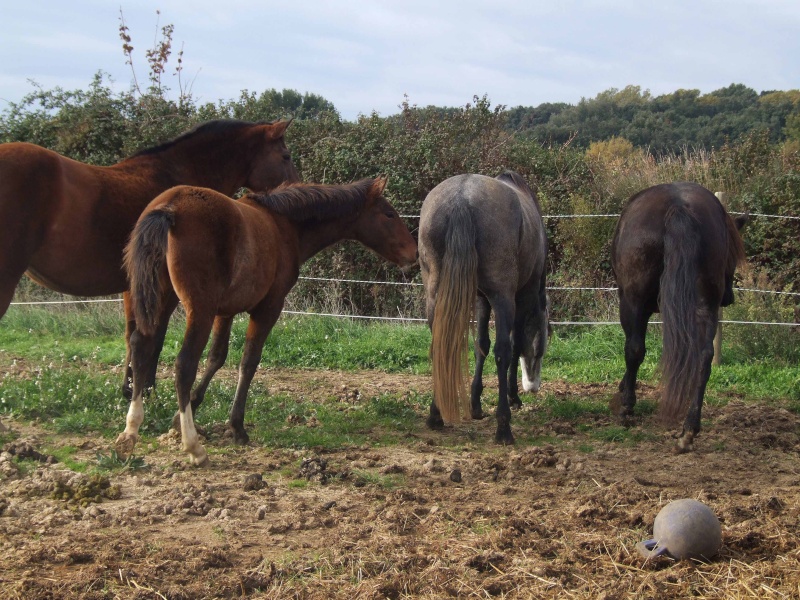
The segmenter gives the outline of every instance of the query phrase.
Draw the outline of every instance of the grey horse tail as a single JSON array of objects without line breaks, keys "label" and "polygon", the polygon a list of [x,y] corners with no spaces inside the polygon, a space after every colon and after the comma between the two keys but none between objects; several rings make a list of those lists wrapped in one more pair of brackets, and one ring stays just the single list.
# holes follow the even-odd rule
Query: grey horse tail
[{"label": "grey horse tail", "polygon": [[676,425],[687,410],[700,383],[702,368],[702,337],[697,330],[696,316],[698,307],[697,279],[700,244],[699,224],[683,204],[676,204],[668,209],[665,219],[664,258],[664,268],[660,281],[659,306],[663,322],[663,349],[661,361],[663,389],[660,407],[660,418],[668,425]]},{"label": "grey horse tail", "polygon": [[448,221],[445,250],[441,264],[436,292],[432,333],[431,354],[434,388],[434,400],[444,420],[451,423],[471,419],[470,403],[465,384],[468,374],[469,329],[473,318],[477,289],[477,271],[478,259],[476,247],[476,229],[468,206],[463,203],[456,203]]},{"label": "grey horse tail", "polygon": [[130,293],[137,329],[145,335],[154,335],[161,306],[161,299],[168,275],[166,271],[166,258],[169,230],[175,223],[174,213],[168,206],[148,213],[136,225],[124,252],[124,267],[127,272],[130,288]]}]

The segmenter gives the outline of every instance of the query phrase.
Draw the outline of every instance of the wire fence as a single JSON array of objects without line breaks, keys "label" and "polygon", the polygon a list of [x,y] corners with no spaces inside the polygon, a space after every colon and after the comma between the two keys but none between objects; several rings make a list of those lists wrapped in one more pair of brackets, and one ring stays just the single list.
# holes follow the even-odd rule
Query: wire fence
[{"label": "wire fence", "polygon": [[[427,322],[425,318],[401,316],[397,317],[349,314],[330,312],[284,310],[283,314],[317,316],[382,321],[409,322]],[[300,276],[299,280],[335,283],[423,287],[421,282],[401,282]],[[11,302],[10,306],[62,305],[77,304],[118,303],[122,302],[122,297],[115,298],[26,301]],[[799,327],[800,323],[788,322],[729,320],[719,320],[725,324],[752,325],[792,327]],[[616,292],[618,287],[562,286],[548,286],[547,291],[587,291]],[[619,321],[551,321],[551,325],[576,326],[598,326],[619,325]],[[617,218],[620,214],[562,214],[558,215],[542,215],[546,219],[585,218]],[[800,297],[800,293],[737,287],[734,291],[782,296]],[[748,214],[752,217],[780,219],[800,220],[800,217],[785,215],[776,215],[756,213],[729,212],[732,214]],[[419,218],[419,215],[400,215],[404,218]],[[660,324],[662,321],[651,321],[650,324]]]}]

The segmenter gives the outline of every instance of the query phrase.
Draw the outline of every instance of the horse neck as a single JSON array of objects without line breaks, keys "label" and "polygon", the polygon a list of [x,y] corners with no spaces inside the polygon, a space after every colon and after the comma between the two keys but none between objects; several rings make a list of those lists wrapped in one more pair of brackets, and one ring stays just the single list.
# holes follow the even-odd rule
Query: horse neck
[{"label": "horse neck", "polygon": [[149,180],[161,182],[163,187],[170,187],[179,184],[210,188],[229,196],[245,184],[250,166],[248,147],[244,144],[225,143],[219,139],[213,140],[184,141],[156,152],[136,155],[118,164],[118,168],[139,173],[146,172]]},{"label": "horse neck", "polygon": [[352,227],[355,218],[354,214],[346,217],[341,217],[320,222],[292,223],[297,232],[298,245],[300,264],[302,264],[326,248],[342,240],[351,239]]}]

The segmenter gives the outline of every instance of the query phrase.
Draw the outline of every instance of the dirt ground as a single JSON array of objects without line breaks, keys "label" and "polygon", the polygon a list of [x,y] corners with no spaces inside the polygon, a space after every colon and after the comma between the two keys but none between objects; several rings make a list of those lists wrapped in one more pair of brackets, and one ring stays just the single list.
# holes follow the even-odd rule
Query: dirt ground
[{"label": "dirt ground", "polygon": [[[209,468],[189,467],[174,434],[165,434],[158,449],[144,455],[149,468],[113,474],[108,480],[74,473],[36,453],[45,445],[75,445],[81,449],[75,459],[89,460],[111,448],[111,440],[98,437],[57,436],[28,424],[4,420],[1,424],[19,435],[0,455],[0,598],[411,598],[800,598],[800,416],[777,405],[753,405],[732,397],[726,406],[706,408],[707,429],[698,436],[693,453],[675,456],[669,434],[649,419],[637,426],[655,439],[637,444],[598,441],[573,423],[550,422],[540,433],[553,435],[553,445],[504,448],[493,445],[494,418],[440,432],[427,431],[421,412],[418,429],[397,447],[353,447],[326,453],[229,446],[218,426],[208,427]],[[697,498],[712,507],[722,524],[723,548],[711,563],[641,558],[633,546],[651,535],[654,517],[667,502],[684,497]],[[309,403],[330,396],[330,390],[369,397],[384,391],[429,390],[429,378],[380,374],[270,370],[263,374],[271,390],[304,395]],[[609,398],[613,390],[606,386],[582,386],[545,382],[542,392]],[[31,468],[20,469],[13,454],[42,459]],[[531,399],[522,411],[537,410]]]}]

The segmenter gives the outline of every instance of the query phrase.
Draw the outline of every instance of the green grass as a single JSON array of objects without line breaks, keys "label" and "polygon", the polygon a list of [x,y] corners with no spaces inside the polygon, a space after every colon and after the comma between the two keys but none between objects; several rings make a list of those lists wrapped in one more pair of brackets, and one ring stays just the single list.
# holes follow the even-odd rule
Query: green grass
[{"label": "green grass", "polygon": [[[127,404],[120,395],[124,347],[121,311],[116,305],[97,305],[91,308],[12,307],[0,324],[0,413],[42,423],[55,432],[76,433],[98,432],[107,437],[115,436],[124,426]],[[268,447],[321,448],[395,444],[419,429],[432,397],[428,394],[382,395],[362,398],[358,403],[338,400],[333,389],[327,402],[313,403],[281,393],[270,396],[263,383],[256,379],[249,396],[246,425],[253,440]],[[368,369],[393,373],[430,374],[428,351],[431,336],[424,325],[402,325],[320,317],[289,317],[277,323],[264,349],[262,363],[265,367],[352,370]],[[619,327],[557,327],[543,365],[544,393],[534,400],[538,409],[519,416],[538,424],[559,420],[582,424],[608,415],[607,397],[557,397],[547,394],[547,382],[560,380],[576,383],[604,383],[614,388],[624,372],[624,337]],[[781,354],[753,359],[737,345],[734,335],[723,352],[724,364],[713,369],[707,392],[708,403],[724,403],[733,393],[754,401],[781,402],[800,413],[800,368]],[[173,382],[160,376],[155,396],[146,403],[145,420],[141,429],[145,444],[168,429],[177,405]],[[220,379],[213,382],[197,418],[199,424],[226,421],[236,382]],[[647,355],[638,379],[652,385],[658,384],[659,327],[651,327],[647,340]],[[173,316],[161,360],[171,367],[180,346],[184,324],[180,314]],[[239,316],[234,324],[228,366],[237,365],[248,320]],[[636,441],[634,433],[607,429],[593,435],[599,441]],[[644,415],[654,412],[656,404],[644,400],[637,405],[637,414]],[[495,377],[494,360],[486,360],[486,377]],[[550,440],[546,437],[517,438],[526,443],[542,443]],[[496,399],[488,395],[486,411],[493,411]],[[3,377],[2,372],[15,370],[21,373]],[[757,329],[752,335],[768,335]]]}]

